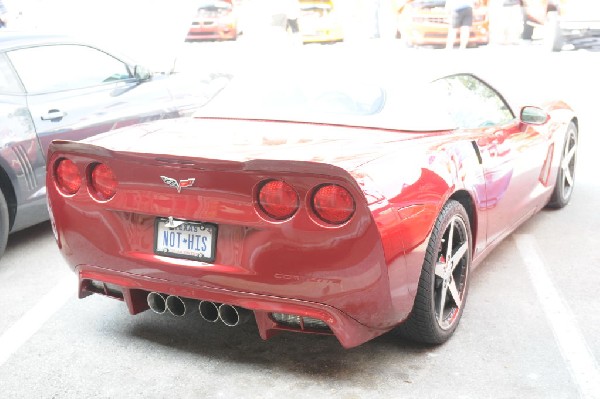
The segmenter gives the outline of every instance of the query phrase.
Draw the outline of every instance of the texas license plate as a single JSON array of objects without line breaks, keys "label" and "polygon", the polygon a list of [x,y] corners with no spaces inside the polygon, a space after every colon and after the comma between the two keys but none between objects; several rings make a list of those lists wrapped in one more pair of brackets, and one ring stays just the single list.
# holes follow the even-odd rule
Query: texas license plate
[{"label": "texas license plate", "polygon": [[161,255],[170,257],[190,259],[207,262],[213,262],[215,258],[215,253],[217,233],[217,226],[210,223],[195,222],[175,219],[171,218],[157,218],[155,225],[155,253]]}]

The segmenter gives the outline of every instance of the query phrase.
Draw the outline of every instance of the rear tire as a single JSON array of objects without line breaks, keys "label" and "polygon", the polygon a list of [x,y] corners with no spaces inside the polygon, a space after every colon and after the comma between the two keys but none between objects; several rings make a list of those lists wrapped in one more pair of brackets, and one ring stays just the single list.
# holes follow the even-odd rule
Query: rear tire
[{"label": "rear tire", "polygon": [[575,180],[575,173],[578,139],[578,134],[576,125],[572,122],[568,126],[557,175],[557,178],[551,198],[547,206],[551,208],[559,209],[565,207],[569,202],[572,196]]},{"label": "rear tire", "polygon": [[399,326],[398,331],[401,335],[415,341],[430,344],[440,344],[448,340],[458,326],[467,298],[472,248],[472,239],[468,215],[462,205],[458,201],[451,200],[446,203],[435,222],[428,245],[422,269],[417,293],[411,314],[403,324]]},{"label": "rear tire", "polygon": [[8,207],[3,193],[0,189],[0,259],[5,251],[8,239],[10,219],[9,216]]}]

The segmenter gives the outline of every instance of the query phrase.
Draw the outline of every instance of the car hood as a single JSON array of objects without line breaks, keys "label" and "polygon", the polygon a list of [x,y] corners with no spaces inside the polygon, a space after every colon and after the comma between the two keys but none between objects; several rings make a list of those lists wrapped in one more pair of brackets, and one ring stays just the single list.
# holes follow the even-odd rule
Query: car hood
[{"label": "car hood", "polygon": [[390,130],[293,122],[198,118],[183,118],[181,119],[153,122],[112,131],[86,140],[85,142],[103,147],[113,151],[165,155],[172,157],[188,157],[243,162],[260,159],[266,160],[297,161],[324,163],[340,167],[348,171],[352,171],[364,164],[401,149],[406,150],[407,142],[414,143],[434,140],[445,132],[406,132]]}]

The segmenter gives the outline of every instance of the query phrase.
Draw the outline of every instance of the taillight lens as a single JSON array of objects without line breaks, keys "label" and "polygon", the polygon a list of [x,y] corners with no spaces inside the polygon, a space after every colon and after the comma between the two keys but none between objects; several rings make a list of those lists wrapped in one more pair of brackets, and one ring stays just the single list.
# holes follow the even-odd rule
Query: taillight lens
[{"label": "taillight lens", "polygon": [[262,185],[258,194],[258,202],[259,206],[264,213],[270,217],[277,220],[284,220],[292,217],[298,208],[299,203],[299,199],[298,195],[292,186],[280,180],[270,180]]},{"label": "taillight lens", "polygon": [[78,191],[82,183],[82,177],[75,163],[68,159],[64,158],[56,162],[55,173],[55,177],[57,188],[66,195],[73,195]]},{"label": "taillight lens", "polygon": [[104,201],[111,199],[116,193],[117,186],[118,184],[115,176],[111,168],[104,164],[97,164],[92,167],[91,173],[90,192],[95,198]]},{"label": "taillight lens", "polygon": [[355,202],[349,191],[343,187],[333,184],[321,185],[316,189],[312,197],[312,204],[313,210],[318,217],[327,223],[337,225],[343,224],[351,218],[355,211]]}]

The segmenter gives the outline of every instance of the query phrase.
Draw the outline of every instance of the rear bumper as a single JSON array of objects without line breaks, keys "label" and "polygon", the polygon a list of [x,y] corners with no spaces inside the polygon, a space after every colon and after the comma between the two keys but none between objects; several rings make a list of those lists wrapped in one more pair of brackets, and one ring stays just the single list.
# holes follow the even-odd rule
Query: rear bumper
[{"label": "rear bumper", "polygon": [[195,26],[190,29],[186,37],[186,41],[203,40],[233,40],[237,38],[237,32],[235,27],[223,26],[216,26],[205,27]]},{"label": "rear bumper", "polygon": [[326,36],[303,36],[303,43],[333,43],[342,42],[344,38],[335,36],[330,37]]},{"label": "rear bumper", "polygon": [[344,38],[343,34],[341,30],[323,28],[325,29],[316,29],[308,31],[300,31],[302,35],[303,41],[305,43],[328,43],[341,42]]},{"label": "rear bumper", "polygon": [[[448,32],[448,26],[440,26],[438,27],[430,27],[429,29],[421,28],[403,30],[401,33],[402,37],[408,44],[415,45],[445,46],[447,42]],[[469,44],[474,45],[487,45],[489,42],[489,31],[484,27],[474,27],[470,30]],[[455,44],[458,44],[460,40],[460,35],[457,34],[455,40]]]},{"label": "rear bumper", "polygon": [[[388,329],[374,329],[360,323],[340,310],[325,304],[287,298],[209,287],[178,283],[89,265],[80,265],[75,268],[79,278],[79,297],[83,298],[93,294],[98,294],[124,301],[130,313],[134,315],[149,309],[147,297],[151,291],[193,299],[233,305],[253,311],[261,338],[266,340],[282,331],[334,335],[344,348],[353,348],[390,330]],[[272,319],[271,313],[279,313],[316,319],[325,322],[330,329],[310,329],[279,324]],[[97,283],[105,283],[105,290],[98,290]]]}]

